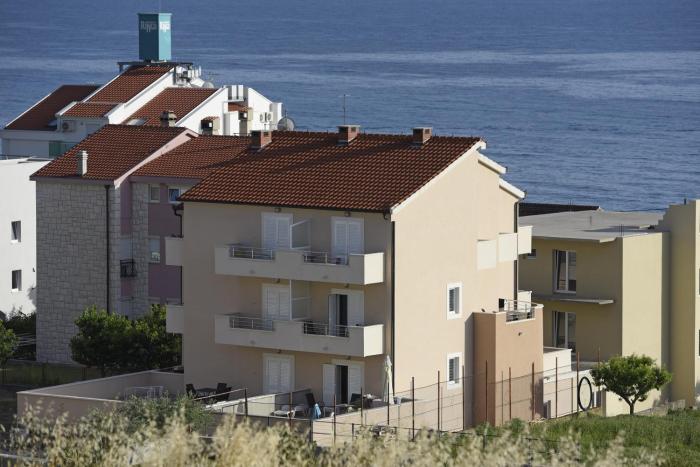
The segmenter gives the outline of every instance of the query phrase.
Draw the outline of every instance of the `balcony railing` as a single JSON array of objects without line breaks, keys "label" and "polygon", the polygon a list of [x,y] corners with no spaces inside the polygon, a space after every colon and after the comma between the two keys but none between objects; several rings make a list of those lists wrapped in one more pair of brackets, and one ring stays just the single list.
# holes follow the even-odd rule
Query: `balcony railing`
[{"label": "balcony railing", "polygon": [[272,249],[258,248],[240,244],[231,244],[229,247],[229,256],[232,258],[253,259],[260,260],[274,260],[275,256],[275,251]]},{"label": "balcony railing", "polygon": [[534,312],[536,305],[534,303],[508,299],[499,299],[499,311],[506,311],[506,321],[509,322],[530,319],[534,318]]},{"label": "balcony railing", "polygon": [[303,261],[306,263],[324,264],[339,265],[348,265],[348,260],[347,256],[340,256],[332,255],[327,252],[323,252],[303,251]]},{"label": "balcony railing", "polygon": [[325,336],[342,337],[346,338],[349,337],[349,333],[348,326],[340,325],[331,325],[327,323],[308,321],[303,321],[303,333],[313,335],[321,335]]},{"label": "balcony railing", "polygon": [[249,316],[238,314],[229,315],[229,324],[231,328],[244,329],[268,331],[274,331],[274,322],[272,319]]}]

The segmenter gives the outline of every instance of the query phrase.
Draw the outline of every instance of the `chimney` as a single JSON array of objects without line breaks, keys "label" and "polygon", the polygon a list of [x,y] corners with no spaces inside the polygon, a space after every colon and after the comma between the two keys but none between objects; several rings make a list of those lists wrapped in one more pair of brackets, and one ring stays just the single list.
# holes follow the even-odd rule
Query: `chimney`
[{"label": "chimney", "polygon": [[271,143],[272,137],[272,132],[268,130],[251,130],[251,149],[259,150],[265,147]]},{"label": "chimney", "polygon": [[413,130],[413,145],[421,146],[427,142],[432,136],[432,127],[414,127]]},{"label": "chimney", "polygon": [[359,132],[359,125],[342,125],[338,127],[338,145],[348,145],[358,136]]},{"label": "chimney", "polygon": [[175,112],[171,110],[166,110],[164,111],[163,111],[160,118],[161,126],[164,127],[174,127],[177,119]]},{"label": "chimney", "polygon": [[88,167],[88,153],[84,150],[80,150],[77,155],[77,175],[83,176],[87,173]]}]

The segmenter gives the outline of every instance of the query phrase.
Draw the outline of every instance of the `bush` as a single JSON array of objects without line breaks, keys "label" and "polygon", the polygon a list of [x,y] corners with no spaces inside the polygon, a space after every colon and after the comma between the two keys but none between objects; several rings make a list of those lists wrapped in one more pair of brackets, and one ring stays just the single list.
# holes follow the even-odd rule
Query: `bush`
[{"label": "bush", "polygon": [[11,329],[7,329],[1,321],[0,324],[0,367],[4,369],[6,365],[7,361],[13,354],[17,348],[18,343],[18,339],[15,334]]},{"label": "bush", "polygon": [[180,417],[182,422],[190,429],[203,432],[212,420],[212,413],[205,410],[204,405],[200,402],[183,395],[173,400],[166,396],[154,399],[147,399],[135,397],[130,398],[117,408],[116,413],[127,420],[126,428],[129,433],[134,433],[152,425],[157,429],[163,429],[172,418]]}]

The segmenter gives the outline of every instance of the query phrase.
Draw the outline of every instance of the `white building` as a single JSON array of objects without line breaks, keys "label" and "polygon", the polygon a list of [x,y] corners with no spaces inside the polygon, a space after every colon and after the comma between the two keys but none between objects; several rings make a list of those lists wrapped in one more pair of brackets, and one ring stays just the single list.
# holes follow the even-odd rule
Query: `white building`
[{"label": "white building", "polygon": [[25,158],[0,159],[0,197],[4,201],[0,203],[0,311],[6,315],[18,312],[33,313],[36,307],[35,303],[36,297],[35,287],[36,283],[36,241],[35,182],[29,180],[30,175],[49,162],[49,161]]}]

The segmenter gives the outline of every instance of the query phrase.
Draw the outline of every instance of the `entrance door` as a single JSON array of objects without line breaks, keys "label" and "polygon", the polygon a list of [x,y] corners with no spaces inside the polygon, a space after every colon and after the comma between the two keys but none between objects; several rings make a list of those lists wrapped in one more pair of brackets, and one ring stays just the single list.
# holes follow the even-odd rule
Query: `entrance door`
[{"label": "entrance door", "polygon": [[287,393],[293,391],[294,362],[293,357],[285,355],[263,355],[264,372],[263,389],[264,393],[268,394]]},{"label": "entrance door", "polygon": [[263,284],[262,291],[263,314],[266,318],[280,320],[291,320],[291,295],[289,285],[281,285]]},{"label": "entrance door", "polygon": [[262,244],[263,248],[268,250],[287,249],[291,249],[291,234],[292,214],[262,213]]},{"label": "entrance door", "polygon": [[364,237],[363,219],[334,217],[332,220],[332,256],[339,258],[341,262],[347,264],[349,254],[364,254]]}]

